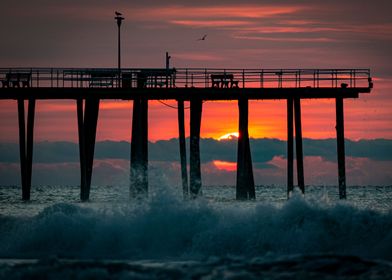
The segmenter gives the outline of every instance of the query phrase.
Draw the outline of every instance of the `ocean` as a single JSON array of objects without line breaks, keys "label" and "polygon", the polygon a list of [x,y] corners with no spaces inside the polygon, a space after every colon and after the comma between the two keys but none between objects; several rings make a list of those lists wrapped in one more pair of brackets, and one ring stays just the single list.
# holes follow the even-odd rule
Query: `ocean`
[{"label": "ocean", "polygon": [[287,201],[285,186],[256,186],[257,200],[247,202],[235,201],[235,188],[231,186],[213,186],[203,187],[203,196],[195,200],[183,200],[180,187],[152,186],[147,200],[130,200],[127,186],[92,186],[89,202],[83,203],[79,201],[79,188],[75,186],[50,186],[32,187],[32,201],[26,202],[21,201],[20,186],[0,186],[0,279],[392,279],[392,186],[363,186],[347,187],[348,198],[344,201],[339,200],[337,187],[327,186],[308,186],[304,196],[297,189]]}]

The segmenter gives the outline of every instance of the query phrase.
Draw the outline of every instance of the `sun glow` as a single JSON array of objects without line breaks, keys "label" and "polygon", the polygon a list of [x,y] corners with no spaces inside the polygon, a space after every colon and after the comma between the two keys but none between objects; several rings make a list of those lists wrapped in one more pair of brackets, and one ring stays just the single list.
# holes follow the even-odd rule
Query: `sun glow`
[{"label": "sun glow", "polygon": [[231,171],[236,171],[237,169],[237,163],[235,162],[222,161],[218,160],[214,160],[213,163],[218,170]]},{"label": "sun glow", "polygon": [[228,133],[219,137],[218,139],[219,141],[224,140],[229,140],[238,139],[239,135],[239,133],[237,132],[230,132],[232,133]]}]

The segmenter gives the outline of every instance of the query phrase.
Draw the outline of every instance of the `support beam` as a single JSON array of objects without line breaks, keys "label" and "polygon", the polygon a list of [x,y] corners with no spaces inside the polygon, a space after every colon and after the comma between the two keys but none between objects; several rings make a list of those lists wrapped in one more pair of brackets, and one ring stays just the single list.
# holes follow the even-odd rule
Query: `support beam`
[{"label": "support beam", "polygon": [[185,130],[185,126],[184,105],[184,100],[178,100],[178,116],[179,138],[179,142],[180,156],[181,168],[182,186],[184,199],[188,198],[189,194],[188,180],[187,171],[187,160],[186,151]]},{"label": "support beam", "polygon": [[29,99],[28,102],[28,107],[27,126],[27,130],[26,157],[26,161],[27,165],[26,168],[27,186],[29,190],[28,191],[28,198],[26,199],[30,199],[30,193],[32,177],[32,172],[33,150],[33,146],[34,130],[35,110],[36,100],[34,99]]},{"label": "support beam", "polygon": [[199,144],[200,140],[201,118],[202,114],[202,99],[192,99],[190,102],[190,192],[191,198],[195,198],[201,194],[201,188],[202,184],[201,179],[200,156],[200,148]]},{"label": "support beam", "polygon": [[236,194],[236,200],[242,200],[255,199],[255,188],[251,155],[249,139],[248,124],[248,100],[244,98],[240,98],[238,101],[239,113],[239,136],[238,140],[237,161],[237,171]]},{"label": "support beam", "polygon": [[79,145],[80,162],[81,178],[81,190],[80,197],[82,201],[88,201],[90,192],[92,175],[94,154],[95,147],[96,133],[97,124],[99,112],[99,106],[100,100],[97,98],[86,98],[84,105],[82,99],[77,100],[77,113],[78,123]]},{"label": "support beam", "polygon": [[346,199],[346,186],[345,157],[345,153],[344,130],[344,117],[343,98],[339,97],[336,100],[336,120],[337,142],[338,165],[339,187],[339,195],[340,199]]},{"label": "support beam", "polygon": [[296,145],[296,152],[297,170],[297,174],[298,186],[301,190],[303,194],[305,190],[304,185],[305,187],[304,178],[304,171],[303,154],[302,133],[301,111],[301,105],[299,97],[294,99],[295,123],[295,127]]},{"label": "support beam", "polygon": [[292,98],[288,98],[287,101],[287,197],[289,198],[291,192],[293,191],[294,187],[294,179],[293,158],[294,160],[293,137],[294,133],[293,132],[294,128],[293,127],[293,106],[294,106]]},{"label": "support beam", "polygon": [[35,99],[28,99],[27,125],[27,136],[26,133],[24,99],[18,99],[18,111],[19,133],[20,159],[21,178],[22,184],[22,200],[29,200],[30,198],[31,187],[32,171],[33,149],[34,123],[35,113]]},{"label": "support beam", "polygon": [[133,105],[132,131],[131,150],[131,159],[130,190],[130,196],[133,198],[143,198],[148,196],[148,99],[139,97],[134,100]]},{"label": "support beam", "polygon": [[78,99],[77,102],[77,113],[78,127],[79,145],[80,167],[81,179],[80,188],[81,186],[80,197],[82,201],[83,201],[88,199],[87,188],[87,183],[86,179],[87,177],[86,154],[85,138],[84,119],[84,104],[83,99]]}]

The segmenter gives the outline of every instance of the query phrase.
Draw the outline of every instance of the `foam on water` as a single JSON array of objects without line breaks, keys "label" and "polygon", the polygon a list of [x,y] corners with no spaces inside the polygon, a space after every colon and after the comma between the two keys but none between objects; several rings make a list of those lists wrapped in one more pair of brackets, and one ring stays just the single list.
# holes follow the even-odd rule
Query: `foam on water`
[{"label": "foam on water", "polygon": [[102,208],[70,203],[58,203],[44,208],[39,214],[28,217],[0,216],[0,258],[43,258],[49,255],[64,258],[89,259],[164,260],[202,260],[215,256],[219,258],[236,257],[248,259],[255,258],[267,258],[292,255],[330,254],[337,255],[351,255],[366,258],[392,261],[392,211],[383,213],[354,207],[347,204],[322,202],[305,199],[300,195],[295,195],[281,207],[262,202],[247,203],[233,202],[221,208],[205,200],[183,201],[170,194],[160,193],[153,196],[145,202],[133,202],[108,205]]}]

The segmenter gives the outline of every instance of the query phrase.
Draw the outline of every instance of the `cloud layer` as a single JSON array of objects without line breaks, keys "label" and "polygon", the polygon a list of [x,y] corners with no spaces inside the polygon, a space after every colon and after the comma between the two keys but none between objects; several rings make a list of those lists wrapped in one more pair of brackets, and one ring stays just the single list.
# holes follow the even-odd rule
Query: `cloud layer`
[{"label": "cloud layer", "polygon": [[[376,140],[346,141],[347,161],[347,176],[349,185],[390,185],[392,181],[392,173],[390,167],[392,160],[392,140]],[[79,185],[79,178],[78,145],[71,142],[43,142],[35,144],[33,172],[33,184],[42,185]],[[234,185],[236,176],[236,158],[237,144],[236,140],[220,141],[209,139],[201,139],[202,176],[205,185]],[[93,178],[93,184],[104,185],[128,185],[129,179],[129,164],[130,146],[128,142],[103,141],[96,144]],[[252,160],[256,183],[267,185],[275,184],[282,185],[286,184],[286,142],[274,139],[251,139]],[[336,185],[337,172],[336,159],[336,141],[332,139],[320,140],[304,139],[305,171],[306,183],[316,185]],[[149,143],[150,181],[156,184],[180,185],[180,170],[177,138]],[[20,184],[18,144],[2,143],[0,147],[0,185],[11,185]]]},{"label": "cloud layer", "polygon": [[[79,157],[78,144],[70,142],[40,142],[35,144],[34,149],[34,162],[47,164],[48,163],[79,162]],[[354,158],[366,158],[378,161],[392,161],[392,140],[381,139],[353,141],[346,139],[346,156]],[[201,159],[203,163],[218,161],[224,161],[235,162],[237,155],[237,140],[228,140],[220,141],[213,139],[201,139]],[[276,139],[251,139],[252,160],[256,163],[266,163],[270,161],[275,157],[281,157],[285,158],[287,142]],[[95,158],[99,160],[106,159],[125,160],[129,160],[130,154],[130,143],[123,141],[103,141],[96,143]],[[152,161],[162,161],[166,162],[179,161],[179,148],[178,139],[171,139],[169,140],[162,140],[155,142],[149,142],[149,159]],[[304,151],[304,156],[309,156],[320,157],[326,160],[336,162],[336,139],[330,139],[316,140],[314,139],[303,139]],[[0,162],[5,163],[19,163],[19,146],[15,143],[0,143]],[[187,138],[187,146],[189,146],[189,138]]]}]

